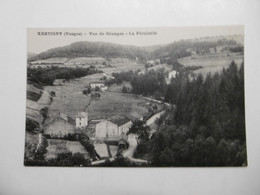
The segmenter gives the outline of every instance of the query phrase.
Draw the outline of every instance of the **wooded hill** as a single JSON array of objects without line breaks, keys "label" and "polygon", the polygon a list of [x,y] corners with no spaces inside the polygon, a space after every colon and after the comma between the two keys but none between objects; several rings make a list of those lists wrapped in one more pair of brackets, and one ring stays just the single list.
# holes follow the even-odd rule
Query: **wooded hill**
[{"label": "wooded hill", "polygon": [[191,50],[200,52],[208,52],[211,47],[223,46],[232,48],[237,47],[241,47],[241,44],[231,39],[227,38],[220,36],[222,37],[209,37],[205,38],[176,41],[170,44],[164,45],[158,45],[154,46],[142,47],[133,46],[102,42],[76,42],[66,46],[50,49],[37,55],[28,58],[28,62],[45,59],[57,57],[65,57],[69,58],[82,57],[92,57],[115,58],[125,58],[142,60],[153,59],[167,58],[169,57],[174,58],[178,58],[188,56],[191,54]]}]

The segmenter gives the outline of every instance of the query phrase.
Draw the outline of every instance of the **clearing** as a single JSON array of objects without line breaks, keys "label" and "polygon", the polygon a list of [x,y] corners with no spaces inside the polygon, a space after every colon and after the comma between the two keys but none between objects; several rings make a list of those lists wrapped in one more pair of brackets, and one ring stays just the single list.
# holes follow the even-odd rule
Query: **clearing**
[{"label": "clearing", "polygon": [[228,67],[232,61],[236,62],[238,66],[240,66],[244,59],[244,57],[243,55],[235,54],[227,56],[221,55],[207,55],[196,57],[198,58],[187,57],[180,59],[178,59],[179,63],[183,64],[185,66],[202,66],[202,68],[196,70],[193,72],[198,74],[200,73],[204,76],[206,76],[208,72],[214,73],[222,71],[223,69]]}]

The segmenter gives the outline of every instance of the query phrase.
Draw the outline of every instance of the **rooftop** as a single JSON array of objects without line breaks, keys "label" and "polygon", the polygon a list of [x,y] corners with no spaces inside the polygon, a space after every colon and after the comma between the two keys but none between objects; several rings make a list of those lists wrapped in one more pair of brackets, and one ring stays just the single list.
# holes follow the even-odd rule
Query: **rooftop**
[{"label": "rooftop", "polygon": [[77,114],[76,117],[79,118],[84,118],[88,116],[88,113],[84,112],[81,112]]},{"label": "rooftop", "polygon": [[120,115],[116,115],[112,117],[107,119],[108,120],[118,125],[119,126],[120,126],[130,121],[131,121],[128,117]]}]

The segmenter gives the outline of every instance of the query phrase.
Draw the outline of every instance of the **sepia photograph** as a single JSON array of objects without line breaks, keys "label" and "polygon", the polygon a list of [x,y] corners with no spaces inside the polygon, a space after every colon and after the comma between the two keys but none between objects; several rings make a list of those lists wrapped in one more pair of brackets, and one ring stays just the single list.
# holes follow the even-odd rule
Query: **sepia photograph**
[{"label": "sepia photograph", "polygon": [[65,167],[206,167],[247,167],[247,161],[245,114],[244,61],[244,25],[232,25],[228,26],[200,26],[178,27],[138,28],[27,28],[27,60],[26,115],[24,161],[24,166]]}]

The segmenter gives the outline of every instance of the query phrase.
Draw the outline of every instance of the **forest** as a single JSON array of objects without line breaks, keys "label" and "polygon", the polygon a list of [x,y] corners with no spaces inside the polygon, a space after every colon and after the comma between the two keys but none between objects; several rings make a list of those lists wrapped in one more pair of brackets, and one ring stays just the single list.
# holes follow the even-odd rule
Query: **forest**
[{"label": "forest", "polygon": [[244,85],[244,65],[242,64],[239,68],[233,61],[227,69],[223,69],[222,73],[210,74],[204,79],[201,74],[192,80],[188,79],[187,74],[183,73],[172,79],[171,83],[167,88],[165,96],[165,100],[172,103],[172,108],[167,111],[157,122],[159,127],[157,131],[150,140],[142,140],[138,145],[135,155],[136,158],[147,158],[152,162],[152,166],[247,166],[245,122]]},{"label": "forest", "polygon": [[59,67],[45,67],[43,68],[39,67],[37,68],[27,68],[27,77],[28,81],[34,83],[45,86],[48,85],[52,85],[54,80],[57,79],[63,79],[67,80],[75,78],[77,78],[96,73],[100,73],[101,71],[95,69],[89,68],[83,68],[79,67],[75,68]]}]

